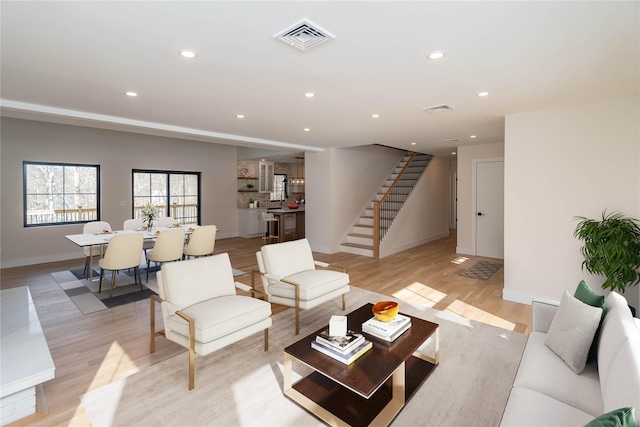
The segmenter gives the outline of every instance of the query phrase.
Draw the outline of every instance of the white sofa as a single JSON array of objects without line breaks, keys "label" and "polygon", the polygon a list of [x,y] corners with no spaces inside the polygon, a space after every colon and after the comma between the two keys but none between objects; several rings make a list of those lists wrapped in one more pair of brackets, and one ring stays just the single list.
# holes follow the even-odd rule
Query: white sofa
[{"label": "white sofa", "polygon": [[581,374],[575,374],[564,361],[545,345],[545,338],[557,310],[559,302],[543,300],[534,301],[532,332],[528,339],[501,422],[502,426],[583,426],[598,416],[623,407],[635,407],[635,425],[640,427],[640,321],[633,318],[624,297],[612,291],[606,298],[606,310],[601,329],[596,361],[589,362]]}]

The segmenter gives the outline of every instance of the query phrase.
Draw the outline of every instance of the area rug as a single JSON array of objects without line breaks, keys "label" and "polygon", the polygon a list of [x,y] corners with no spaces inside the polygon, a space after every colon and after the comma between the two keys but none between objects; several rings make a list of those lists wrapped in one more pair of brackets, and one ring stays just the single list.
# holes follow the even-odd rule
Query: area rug
[{"label": "area rug", "polygon": [[490,278],[496,271],[502,267],[502,264],[492,263],[484,261],[479,261],[470,268],[458,274],[461,276],[467,277],[475,279],[486,280]]},{"label": "area rug", "polygon": [[[134,270],[119,271],[116,275],[116,286],[113,292],[113,297],[110,297],[111,277],[111,272],[106,272],[101,292],[99,292],[99,283],[100,271],[98,267],[94,267],[94,281],[90,282],[85,277],[83,268],[50,273],[81,313],[88,314],[137,301],[148,299],[152,294],[159,294],[155,274],[159,268],[154,266],[150,266],[148,283],[145,281],[146,275],[146,263],[141,263],[139,268],[142,282],[142,292],[139,285],[135,285]],[[242,270],[233,269],[234,278],[245,274]]]},{"label": "area rug", "polygon": [[[331,315],[344,313],[338,298],[301,313],[301,329],[299,337],[294,335],[294,312],[290,309],[273,316],[273,324],[269,331],[269,350],[264,353],[262,332],[207,356],[196,359],[195,390],[188,391],[188,351],[81,396],[82,403],[94,426],[319,426],[324,424],[283,395],[283,349],[300,338],[326,325]],[[416,392],[393,422],[397,426],[494,426],[499,424],[526,341],[525,335],[466,319],[456,315],[400,301],[401,312],[440,324],[440,363]],[[365,304],[393,298],[352,287],[347,298],[347,313]],[[303,364],[294,362],[295,381],[309,372]],[[429,353],[431,343],[427,342],[422,351]]]}]

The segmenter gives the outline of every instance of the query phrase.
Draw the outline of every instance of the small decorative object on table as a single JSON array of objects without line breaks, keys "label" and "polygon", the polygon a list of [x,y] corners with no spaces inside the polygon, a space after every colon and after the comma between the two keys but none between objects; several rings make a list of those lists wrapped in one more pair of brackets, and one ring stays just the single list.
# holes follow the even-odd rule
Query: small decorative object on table
[{"label": "small decorative object on table", "polygon": [[372,310],[375,317],[368,320],[362,324],[362,330],[363,332],[386,341],[392,342],[408,329],[411,327],[411,318],[398,313],[399,308],[397,303],[389,301],[384,301],[375,304]]},{"label": "small decorative object on table", "polygon": [[143,220],[147,225],[147,231],[152,232],[153,223],[159,216],[160,212],[156,206],[148,202],[141,210],[141,215]]},{"label": "small decorative object on table", "polygon": [[299,205],[297,203],[293,202],[288,204],[288,208],[293,210],[298,209]]},{"label": "small decorative object on table", "polygon": [[316,350],[321,352],[326,355],[347,365],[351,363],[367,352],[372,347],[372,343],[364,338],[364,336],[353,331],[347,331],[346,335],[342,336],[335,336],[329,335],[329,329],[327,328],[318,334],[315,340],[311,343],[311,347]]},{"label": "small decorative object on table", "polygon": [[395,318],[399,311],[399,306],[397,302],[391,301],[382,301],[377,303],[373,306],[372,311],[376,319],[380,320],[382,322],[388,322]]},{"label": "small decorative object on table", "polygon": [[329,335],[333,337],[336,336],[341,337],[346,336],[347,332],[347,316],[332,315],[329,324]]}]

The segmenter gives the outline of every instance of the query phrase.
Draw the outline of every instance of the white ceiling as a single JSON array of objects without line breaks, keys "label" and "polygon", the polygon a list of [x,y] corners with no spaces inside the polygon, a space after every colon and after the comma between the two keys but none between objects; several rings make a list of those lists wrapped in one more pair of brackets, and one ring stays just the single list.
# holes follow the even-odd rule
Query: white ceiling
[{"label": "white ceiling", "polygon": [[[216,142],[297,152],[325,148],[379,144],[446,156],[458,146],[504,141],[504,115],[639,95],[640,27],[639,1],[607,2],[483,2],[434,1],[322,2],[223,1],[129,2],[15,2],[1,1],[1,94],[3,115]],[[305,17],[337,37],[303,52],[272,38],[276,33]],[[449,104],[455,110],[427,115],[421,108],[440,104]],[[197,51],[198,57],[188,61],[177,54],[182,48]],[[444,60],[427,60],[428,53],[446,51]],[[123,95],[127,89],[140,93],[136,99]],[[310,99],[303,97],[309,90],[317,95]],[[479,91],[489,91],[488,97],[477,97]]]}]

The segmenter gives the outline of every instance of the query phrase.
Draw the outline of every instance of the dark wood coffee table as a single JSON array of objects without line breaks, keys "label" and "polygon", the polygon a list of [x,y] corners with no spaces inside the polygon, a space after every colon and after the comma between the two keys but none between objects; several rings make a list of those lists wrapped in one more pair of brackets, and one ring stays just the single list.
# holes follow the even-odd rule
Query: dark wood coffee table
[{"label": "dark wood coffee table", "polygon": [[[371,424],[388,425],[395,417],[439,362],[439,328],[437,324],[410,316],[413,326],[392,343],[364,334],[367,339],[373,342],[373,348],[349,365],[337,361],[311,348],[311,343],[324,327],[284,349],[284,394],[313,414],[330,425],[366,426]],[[360,332],[362,323],[372,317],[372,304],[366,304],[348,315],[348,329]],[[311,374],[292,385],[293,360],[301,362],[314,370]],[[433,357],[426,356],[416,350],[431,337],[435,340]]]}]

